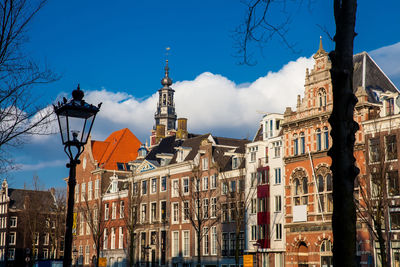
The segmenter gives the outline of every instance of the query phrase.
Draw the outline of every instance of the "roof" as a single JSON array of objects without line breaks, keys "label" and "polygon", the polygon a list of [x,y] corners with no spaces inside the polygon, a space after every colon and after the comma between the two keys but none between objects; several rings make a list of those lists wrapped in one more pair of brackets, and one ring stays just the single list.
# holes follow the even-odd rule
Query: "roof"
[{"label": "roof", "polygon": [[126,163],[135,160],[138,154],[138,150],[142,144],[139,140],[128,128],[125,128],[114,132],[104,141],[93,141],[91,142],[93,158],[98,162],[100,168],[112,170],[118,170],[117,162]]},{"label": "roof", "polygon": [[[368,101],[372,103],[379,103],[375,95],[374,90],[382,92],[387,91],[394,92],[398,92],[397,88],[369,55],[368,53],[363,52],[353,56],[353,63],[354,67],[353,74],[353,89],[355,93],[358,88],[363,86],[363,82],[365,82],[365,88],[368,95]],[[365,64],[365,75],[364,72],[364,62]]]},{"label": "roof", "polygon": [[[10,208],[15,209],[24,209],[25,198],[28,197],[28,202],[33,203],[40,209],[44,211],[51,211],[55,204],[55,200],[53,196],[50,191],[27,190],[23,189],[18,189],[8,188],[8,192],[10,199]],[[42,205],[39,204],[42,203]]]}]

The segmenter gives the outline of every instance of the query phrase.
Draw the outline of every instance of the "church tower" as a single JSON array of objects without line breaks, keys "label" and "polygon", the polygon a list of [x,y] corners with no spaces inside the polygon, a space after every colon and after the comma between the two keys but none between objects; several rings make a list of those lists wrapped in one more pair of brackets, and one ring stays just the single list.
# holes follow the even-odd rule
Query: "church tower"
[{"label": "church tower", "polygon": [[159,94],[159,98],[154,118],[155,118],[155,124],[151,132],[150,141],[150,147],[158,144],[161,139],[167,136],[174,135],[176,134],[176,124],[177,116],[175,111],[174,94],[175,91],[171,88],[172,82],[171,78],[169,76],[169,72],[168,59],[166,59],[165,74],[161,81],[163,87],[158,90]]},{"label": "church tower", "polygon": [[157,125],[165,125],[165,135],[171,130],[175,130],[176,121],[177,117],[175,110],[174,97],[174,90],[170,86],[172,85],[172,81],[169,75],[168,59],[167,58],[165,69],[165,75],[161,81],[161,84],[164,86],[158,90],[159,94],[159,99],[155,116],[155,125],[154,129],[156,129]]}]

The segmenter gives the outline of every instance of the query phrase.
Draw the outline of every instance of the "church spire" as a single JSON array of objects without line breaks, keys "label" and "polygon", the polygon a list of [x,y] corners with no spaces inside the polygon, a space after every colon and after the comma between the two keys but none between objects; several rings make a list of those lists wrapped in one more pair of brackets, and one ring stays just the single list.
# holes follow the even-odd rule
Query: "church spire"
[{"label": "church spire", "polygon": [[324,50],[322,42],[322,36],[320,36],[319,44],[319,48],[315,55],[314,54],[314,58],[321,56],[323,56],[327,55],[327,52]]},{"label": "church spire", "polygon": [[169,77],[169,73],[170,67],[169,69],[168,53],[170,49],[168,46],[166,56],[167,56],[166,63],[164,69],[165,71],[164,76],[161,80],[162,88],[158,90],[159,94],[159,100],[157,106],[157,110],[155,114],[155,122],[154,129],[156,129],[158,125],[165,125],[165,136],[171,130],[175,130],[176,121],[177,117],[175,112],[174,95],[174,91],[171,87],[172,83],[172,79]]},{"label": "church spire", "polygon": [[164,70],[165,68],[165,75],[163,79],[162,78],[161,83],[164,87],[165,88],[167,88],[172,85],[172,81],[170,77],[169,76],[169,72],[168,59],[166,59],[166,64]]}]

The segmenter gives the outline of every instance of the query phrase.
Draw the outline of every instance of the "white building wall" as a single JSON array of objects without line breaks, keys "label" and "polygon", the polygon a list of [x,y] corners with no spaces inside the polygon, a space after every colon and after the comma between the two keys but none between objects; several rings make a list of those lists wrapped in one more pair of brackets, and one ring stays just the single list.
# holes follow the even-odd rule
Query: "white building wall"
[{"label": "white building wall", "polygon": [[[284,252],[285,250],[285,232],[284,223],[285,213],[284,186],[285,182],[284,171],[283,156],[284,152],[283,147],[283,138],[279,135],[281,127],[277,122],[283,120],[283,115],[281,114],[272,113],[264,116],[260,122],[260,126],[263,128],[262,136],[262,140],[257,141],[247,144],[246,151],[246,194],[251,193],[251,189],[255,191],[253,198],[257,200],[257,190],[251,187],[251,182],[252,178],[256,172],[260,161],[262,161],[266,158],[268,152],[268,162],[267,164],[270,168],[270,175],[269,179],[270,185],[270,195],[269,208],[271,221],[270,228],[270,232],[271,248],[267,251]],[[246,246],[247,253],[256,252],[256,248],[254,245],[258,239],[252,240],[252,226],[257,224],[257,213],[251,213],[251,204],[247,214]],[[281,223],[282,235],[282,239],[277,239],[276,237],[277,225]],[[280,196],[281,201],[280,210],[276,210],[276,201],[275,196]],[[280,169],[280,182],[275,176],[275,169]],[[275,149],[276,145],[279,150],[275,156]],[[250,155],[255,152],[255,158]]]}]

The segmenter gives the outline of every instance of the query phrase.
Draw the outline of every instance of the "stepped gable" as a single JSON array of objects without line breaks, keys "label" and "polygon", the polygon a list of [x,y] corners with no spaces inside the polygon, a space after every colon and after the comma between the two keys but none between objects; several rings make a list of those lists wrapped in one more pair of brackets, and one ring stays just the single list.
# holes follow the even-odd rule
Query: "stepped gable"
[{"label": "stepped gable", "polygon": [[22,210],[24,207],[25,198],[28,197],[29,203],[33,203],[35,205],[40,205],[40,201],[43,211],[50,211],[55,208],[54,203],[54,198],[50,191],[40,191],[32,190],[18,189],[8,188],[8,193],[10,198],[10,202],[9,207],[12,209]]},{"label": "stepped gable", "polygon": [[[387,91],[394,92],[398,92],[398,90],[392,82],[369,55],[368,53],[363,52],[353,56],[353,63],[354,67],[353,78],[353,89],[355,93],[358,88],[363,86],[363,79],[365,79],[365,88],[368,95],[368,101],[372,103],[379,103],[375,94],[373,91],[374,90],[382,92]],[[364,75],[364,61],[365,63],[365,78]]]},{"label": "stepped gable", "polygon": [[127,128],[125,128],[114,132],[104,141],[92,141],[92,151],[94,160],[96,160],[100,168],[112,170],[118,170],[117,162],[126,163],[135,160],[138,154],[138,150],[140,147],[141,143],[137,137]]}]

